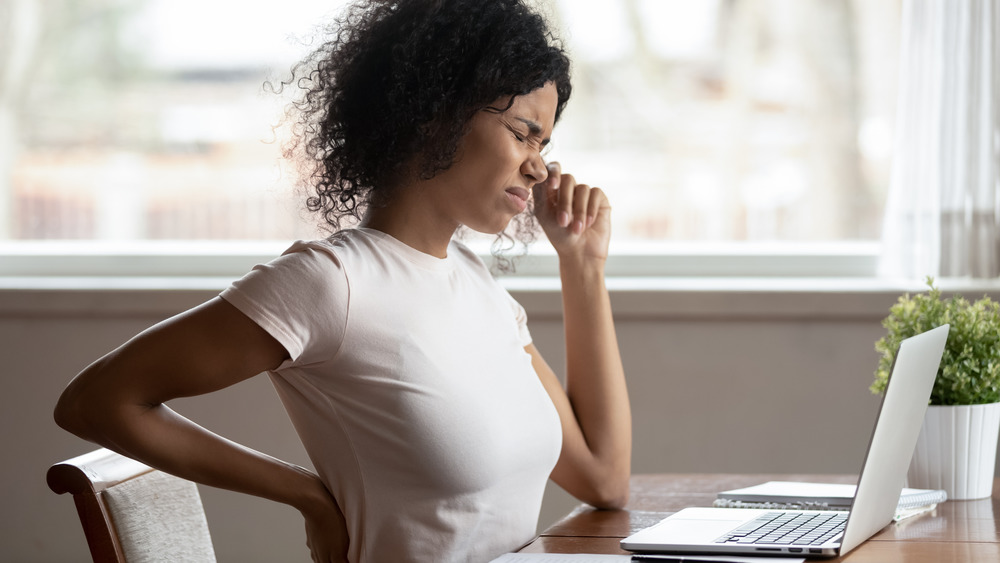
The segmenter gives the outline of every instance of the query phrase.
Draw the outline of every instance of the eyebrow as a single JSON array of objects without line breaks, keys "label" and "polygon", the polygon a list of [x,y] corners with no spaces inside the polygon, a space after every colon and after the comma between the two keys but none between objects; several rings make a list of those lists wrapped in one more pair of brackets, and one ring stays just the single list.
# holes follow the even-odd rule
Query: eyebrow
[{"label": "eyebrow", "polygon": [[[530,134],[537,136],[541,135],[542,131],[542,127],[538,123],[528,119],[520,117],[515,117],[516,120],[521,122],[527,126]],[[544,145],[548,143],[551,140],[547,138],[542,140],[541,144]]]}]

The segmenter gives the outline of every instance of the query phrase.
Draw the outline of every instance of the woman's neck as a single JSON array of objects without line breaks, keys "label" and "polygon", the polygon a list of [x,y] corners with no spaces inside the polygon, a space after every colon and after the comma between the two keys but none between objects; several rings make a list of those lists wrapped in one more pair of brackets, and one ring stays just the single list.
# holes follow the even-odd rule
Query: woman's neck
[{"label": "woman's neck", "polygon": [[397,191],[397,195],[387,206],[367,209],[360,226],[377,230],[385,233],[419,251],[440,258],[446,258],[448,246],[458,225],[442,219],[433,212],[432,207],[418,198],[408,197]]}]

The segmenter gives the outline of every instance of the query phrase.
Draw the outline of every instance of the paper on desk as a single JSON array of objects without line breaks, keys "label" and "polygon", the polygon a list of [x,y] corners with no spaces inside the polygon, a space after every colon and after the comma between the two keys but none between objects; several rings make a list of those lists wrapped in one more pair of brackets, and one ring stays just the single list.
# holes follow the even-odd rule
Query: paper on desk
[{"label": "paper on desk", "polygon": [[521,553],[508,553],[492,561],[492,563],[628,563],[632,558],[628,555],[576,554]]},{"label": "paper on desk", "polygon": [[[632,556],[626,555],[570,554],[521,553],[508,553],[496,559],[491,563],[623,563],[633,561]],[[804,563],[806,558],[742,556],[718,555],[689,555],[675,554],[671,555],[644,554],[636,556],[636,560],[651,561],[661,560],[667,562],[675,561],[705,563]]]},{"label": "paper on desk", "polygon": [[648,561],[652,562],[661,561],[665,563],[674,563],[678,562],[683,563],[803,563],[807,560],[803,558],[775,557],[745,556],[726,555],[664,554],[636,554],[631,561]]}]

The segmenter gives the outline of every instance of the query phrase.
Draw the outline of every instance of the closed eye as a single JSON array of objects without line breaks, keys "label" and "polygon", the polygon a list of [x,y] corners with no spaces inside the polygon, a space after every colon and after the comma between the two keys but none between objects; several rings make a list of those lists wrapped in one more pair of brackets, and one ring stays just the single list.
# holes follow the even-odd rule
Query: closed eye
[{"label": "closed eye", "polygon": [[517,122],[524,125],[528,130],[527,134],[521,133],[516,126],[508,122],[504,122],[505,126],[509,129],[518,141],[529,144],[535,150],[541,153],[549,143],[549,138],[541,139],[543,129],[538,123],[530,119],[515,116],[513,119]]},{"label": "closed eye", "polygon": [[517,141],[528,145],[537,151],[541,151],[547,142],[540,143],[533,137],[520,132],[515,127],[507,126],[508,129]]}]

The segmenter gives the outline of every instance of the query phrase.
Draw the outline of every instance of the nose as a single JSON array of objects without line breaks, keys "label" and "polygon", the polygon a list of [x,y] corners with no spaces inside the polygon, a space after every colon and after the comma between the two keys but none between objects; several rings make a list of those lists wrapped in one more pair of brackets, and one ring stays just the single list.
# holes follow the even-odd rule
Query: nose
[{"label": "nose", "polygon": [[535,183],[542,183],[548,178],[548,170],[543,159],[539,153],[532,152],[530,156],[522,163],[522,174]]}]

